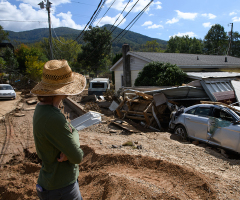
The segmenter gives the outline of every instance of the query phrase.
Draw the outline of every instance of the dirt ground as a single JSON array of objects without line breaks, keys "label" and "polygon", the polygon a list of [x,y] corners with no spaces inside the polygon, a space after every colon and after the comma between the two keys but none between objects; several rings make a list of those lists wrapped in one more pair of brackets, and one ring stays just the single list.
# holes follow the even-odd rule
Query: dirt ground
[{"label": "dirt ground", "polygon": [[[232,152],[225,152],[220,149],[204,144],[193,144],[192,141],[181,141],[177,136],[167,132],[155,132],[143,128],[138,124],[128,121],[140,130],[138,133],[131,133],[109,122],[113,117],[107,109],[101,108],[102,113],[108,113],[102,118],[103,123],[94,125],[79,132],[81,146],[85,155],[80,167],[79,184],[83,199],[107,199],[111,200],[124,199],[135,199],[139,200],[144,199],[173,199],[177,200],[196,199],[239,199],[240,193],[240,182],[239,178],[240,172],[240,156]],[[26,104],[26,100],[34,99],[36,97],[19,99],[23,103],[18,113],[25,114],[21,118],[14,115],[15,111],[6,114],[0,124],[0,199],[13,200],[29,200],[38,199],[35,189],[39,171],[41,167],[41,162],[36,155],[32,131],[32,119],[35,105],[30,105]],[[123,146],[126,142],[134,144],[134,146]]]}]

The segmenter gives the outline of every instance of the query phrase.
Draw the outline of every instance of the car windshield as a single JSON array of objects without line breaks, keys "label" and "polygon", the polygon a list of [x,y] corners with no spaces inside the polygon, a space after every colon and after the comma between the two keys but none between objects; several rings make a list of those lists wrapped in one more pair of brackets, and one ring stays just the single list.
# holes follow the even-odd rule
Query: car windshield
[{"label": "car windshield", "polygon": [[10,86],[7,85],[5,86],[0,86],[0,90],[13,90],[13,88],[9,85]]}]

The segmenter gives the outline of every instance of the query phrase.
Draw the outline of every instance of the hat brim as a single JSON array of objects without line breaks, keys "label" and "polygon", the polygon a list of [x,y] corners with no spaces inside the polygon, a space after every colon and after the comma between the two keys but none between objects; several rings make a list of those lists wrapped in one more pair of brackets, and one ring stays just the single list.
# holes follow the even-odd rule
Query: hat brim
[{"label": "hat brim", "polygon": [[74,72],[72,73],[73,79],[74,81],[65,85],[59,84],[55,85],[51,84],[47,84],[42,81],[37,84],[31,91],[31,93],[36,95],[39,96],[47,96],[66,95],[77,95],[79,94],[85,89],[86,85],[86,78],[82,75],[78,73]]}]

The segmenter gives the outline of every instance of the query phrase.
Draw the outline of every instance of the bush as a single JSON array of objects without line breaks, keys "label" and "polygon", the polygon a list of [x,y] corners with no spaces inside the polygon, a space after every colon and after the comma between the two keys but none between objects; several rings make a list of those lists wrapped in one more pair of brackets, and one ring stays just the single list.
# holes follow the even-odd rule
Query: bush
[{"label": "bush", "polygon": [[135,81],[135,86],[171,86],[182,85],[186,80],[187,82],[187,74],[181,70],[178,66],[167,63],[155,62],[151,62],[144,66],[144,68],[140,71],[136,80]]}]

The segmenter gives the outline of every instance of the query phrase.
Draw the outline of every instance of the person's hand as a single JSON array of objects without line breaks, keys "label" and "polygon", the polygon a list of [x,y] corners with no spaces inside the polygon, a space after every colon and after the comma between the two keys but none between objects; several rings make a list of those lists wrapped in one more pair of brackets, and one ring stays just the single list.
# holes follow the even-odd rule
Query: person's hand
[{"label": "person's hand", "polygon": [[60,158],[57,158],[58,162],[68,161],[66,160],[68,160],[67,156],[63,153],[61,151]]}]

